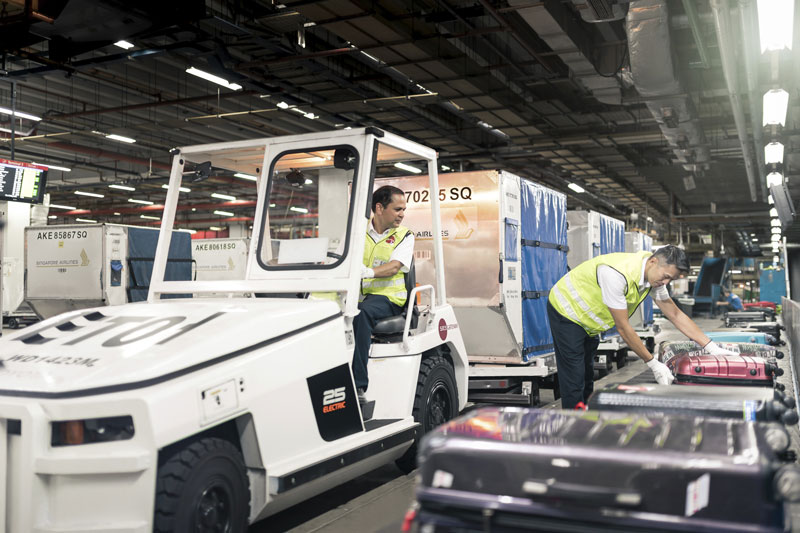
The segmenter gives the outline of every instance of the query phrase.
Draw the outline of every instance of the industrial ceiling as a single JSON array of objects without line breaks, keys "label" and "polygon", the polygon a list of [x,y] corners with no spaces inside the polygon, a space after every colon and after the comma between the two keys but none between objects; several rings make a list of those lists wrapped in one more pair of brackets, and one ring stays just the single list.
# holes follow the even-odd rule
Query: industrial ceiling
[{"label": "industrial ceiling", "polygon": [[[593,208],[647,229],[654,225],[671,240],[710,233],[741,253],[759,253],[770,236],[763,144],[777,138],[787,147],[782,171],[794,196],[800,197],[800,187],[793,182],[799,165],[795,73],[800,72],[800,53],[760,54],[753,1],[635,1],[425,0],[231,1],[13,0],[0,4],[0,106],[33,116],[0,114],[0,157],[69,168],[49,171],[48,186],[55,223],[72,223],[77,218],[137,224],[159,224],[142,216],[158,216],[166,191],[171,148],[194,144],[367,126],[384,128],[437,149],[441,164],[452,170],[503,168],[568,193],[570,207]],[[192,185],[177,225],[192,229],[249,221],[253,211],[254,181],[214,172],[208,180]],[[790,93],[789,115],[783,128],[761,128],[761,94],[779,86]],[[228,88],[194,76],[191,67],[227,80]],[[800,230],[793,225],[784,234],[796,243]],[[236,202],[210,198],[213,192],[234,196]],[[114,44],[122,40],[134,45],[126,50]],[[75,191],[103,194],[103,198],[81,195]]]}]

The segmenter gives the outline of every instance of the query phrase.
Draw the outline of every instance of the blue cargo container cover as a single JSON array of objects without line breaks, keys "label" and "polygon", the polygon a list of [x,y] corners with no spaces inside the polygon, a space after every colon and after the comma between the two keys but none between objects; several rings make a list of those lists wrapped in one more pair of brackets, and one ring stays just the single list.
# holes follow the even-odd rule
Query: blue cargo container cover
[{"label": "blue cargo container cover", "polygon": [[[600,217],[600,255],[625,251],[625,229],[624,222],[601,214]],[[615,327],[602,334],[600,338],[606,338],[619,335]]]},{"label": "blue cargo container cover", "polygon": [[[145,301],[147,298],[160,230],[145,228],[138,228],[130,227],[128,231],[128,260],[130,273],[128,295],[129,302]],[[183,232],[173,232],[170,244],[164,281],[182,281],[191,280],[192,267],[191,244],[191,237],[189,233]],[[187,297],[192,295],[177,295],[162,295],[161,299]]]},{"label": "blue cargo container cover", "polygon": [[523,338],[523,359],[527,361],[534,356],[553,352],[553,342],[546,311],[548,292],[567,271],[567,250],[566,195],[526,180],[521,180],[521,238],[523,242],[521,256],[523,301],[522,306]]}]

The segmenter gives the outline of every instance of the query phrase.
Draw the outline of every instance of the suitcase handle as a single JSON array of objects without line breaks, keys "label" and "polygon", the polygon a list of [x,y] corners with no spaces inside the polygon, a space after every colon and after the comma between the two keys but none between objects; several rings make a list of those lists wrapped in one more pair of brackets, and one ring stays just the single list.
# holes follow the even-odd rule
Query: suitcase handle
[{"label": "suitcase handle", "polygon": [[534,496],[572,500],[588,504],[614,506],[639,507],[643,499],[641,494],[634,491],[613,489],[611,488],[591,487],[583,485],[557,482],[551,479],[546,480],[538,479],[528,479],[523,483],[522,490],[527,494]]}]

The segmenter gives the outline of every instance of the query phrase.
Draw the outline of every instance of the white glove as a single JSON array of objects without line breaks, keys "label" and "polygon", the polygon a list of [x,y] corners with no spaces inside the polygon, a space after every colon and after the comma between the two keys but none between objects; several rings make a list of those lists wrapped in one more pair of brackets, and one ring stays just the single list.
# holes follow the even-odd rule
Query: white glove
[{"label": "white glove", "polygon": [[722,348],[716,342],[710,341],[704,348],[710,355],[719,356],[735,356],[739,354],[730,350]]},{"label": "white glove", "polygon": [[361,278],[364,279],[369,278],[373,278],[375,277],[375,273],[373,269],[365,266],[362,263],[361,274]]},{"label": "white glove", "polygon": [[668,367],[654,358],[646,363],[653,373],[658,384],[665,385],[669,385],[674,381],[674,377]]}]

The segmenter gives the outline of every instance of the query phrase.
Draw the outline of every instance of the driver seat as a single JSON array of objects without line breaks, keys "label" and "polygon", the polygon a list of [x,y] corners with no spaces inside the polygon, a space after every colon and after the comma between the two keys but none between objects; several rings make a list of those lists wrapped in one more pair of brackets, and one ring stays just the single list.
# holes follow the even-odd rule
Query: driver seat
[{"label": "driver seat", "polygon": [[[405,305],[400,314],[382,319],[376,323],[372,333],[373,342],[386,343],[401,342],[407,314],[410,308],[412,314],[410,328],[412,330],[416,329],[418,322],[419,312],[416,306],[407,298]],[[413,258],[411,266],[405,275],[405,287],[408,296],[416,285],[415,266],[415,262]]]}]

